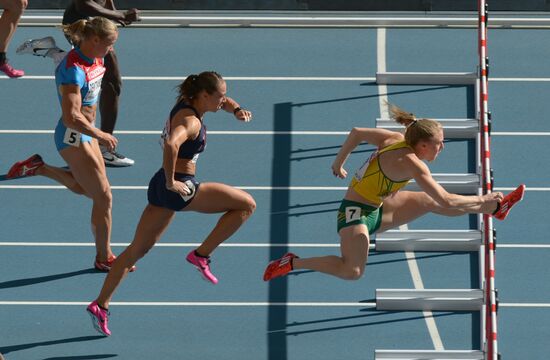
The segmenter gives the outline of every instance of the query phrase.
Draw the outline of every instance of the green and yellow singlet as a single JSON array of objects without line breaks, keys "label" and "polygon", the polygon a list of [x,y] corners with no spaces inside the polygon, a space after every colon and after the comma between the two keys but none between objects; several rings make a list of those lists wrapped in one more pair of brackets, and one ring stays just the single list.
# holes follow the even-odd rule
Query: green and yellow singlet
[{"label": "green and yellow singlet", "polygon": [[351,181],[350,186],[360,195],[373,205],[381,206],[385,197],[399,190],[408,184],[410,179],[402,181],[394,181],[388,178],[381,169],[379,161],[379,156],[383,153],[394,150],[405,148],[411,148],[405,141],[401,141],[386,147],[373,153],[369,159],[365,163],[355,174]]}]

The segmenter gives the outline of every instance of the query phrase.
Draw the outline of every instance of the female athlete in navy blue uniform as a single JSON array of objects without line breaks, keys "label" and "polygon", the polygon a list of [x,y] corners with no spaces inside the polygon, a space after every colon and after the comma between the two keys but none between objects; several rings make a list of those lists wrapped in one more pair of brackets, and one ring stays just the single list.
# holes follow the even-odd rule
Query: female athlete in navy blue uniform
[{"label": "female athlete in navy blue uniform", "polygon": [[198,75],[190,75],[180,86],[180,97],[171,112],[162,135],[161,142],[163,146],[163,166],[151,179],[148,190],[148,204],[142,214],[133,241],[113,264],[98,298],[87,307],[95,328],[104,335],[111,335],[107,326],[108,316],[107,308],[115,290],[132,266],[154,246],[175,216],[175,211],[193,211],[205,213],[224,213],[212,231],[198,248],[188,253],[186,260],[196,267],[206,280],[216,284],[219,280],[210,272],[209,257],[216,247],[233,234],[254,212],[256,205],[254,199],[246,192],[221,183],[199,183],[195,178],[196,164],[200,153],[206,148],[206,127],[203,122],[203,117],[206,112],[215,112],[221,109],[234,114],[237,119],[248,122],[251,118],[251,113],[243,109],[232,99],[226,96],[226,84],[220,75],[214,72],[204,72]]}]

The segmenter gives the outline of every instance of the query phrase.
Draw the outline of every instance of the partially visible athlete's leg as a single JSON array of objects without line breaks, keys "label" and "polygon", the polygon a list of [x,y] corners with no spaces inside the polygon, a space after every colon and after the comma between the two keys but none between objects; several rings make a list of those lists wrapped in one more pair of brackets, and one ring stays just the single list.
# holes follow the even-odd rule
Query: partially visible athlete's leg
[{"label": "partially visible athlete's leg", "polygon": [[174,217],[175,212],[171,210],[148,204],[144,210],[138,224],[134,238],[132,242],[117,258],[112,265],[97,300],[98,304],[104,308],[108,308],[109,304],[116,289],[136,262],[148,252],[160,238]]},{"label": "partially visible athlete's leg", "polygon": [[458,216],[470,213],[482,213],[491,214],[497,209],[497,201],[489,202],[484,204],[462,209],[451,209],[445,208],[440,205],[432,198],[424,192],[400,191],[384,199],[382,222],[379,231],[382,232],[408,223],[430,212],[446,216]]},{"label": "partially visible athlete's leg", "polygon": [[111,249],[110,244],[112,221],[112,197],[110,185],[106,174],[104,162],[100,160],[99,148],[96,140],[94,139],[90,142],[82,142],[79,147],[67,147],[61,150],[60,154],[68,164],[75,179],[84,190],[93,200],[91,221],[92,225],[92,231],[95,237],[97,255],[96,262],[105,262],[114,256]]},{"label": "partially visible athlete's leg", "polygon": [[293,269],[308,269],[317,271],[332,275],[347,280],[356,280],[362,277],[366,264],[369,251],[369,239],[368,230],[366,226],[362,224],[360,225],[355,225],[343,228],[339,232],[341,240],[341,256],[328,256],[308,258],[295,258],[293,261]]},{"label": "partially visible athlete's leg", "polygon": [[214,228],[197,250],[201,255],[206,256],[210,255],[216,247],[237,231],[240,227],[252,214],[256,208],[256,204],[253,198],[248,193],[225,184],[217,183],[202,183],[197,194],[188,206],[184,208],[184,211],[195,211],[203,213],[219,213],[224,212]]},{"label": "partially visible athlete's leg", "polygon": [[24,75],[24,71],[15,69],[8,63],[6,55],[7,48],[16,29],[20,19],[27,5],[27,0],[0,0],[0,6],[3,10],[0,20],[0,71],[4,72],[9,78],[16,78]]}]

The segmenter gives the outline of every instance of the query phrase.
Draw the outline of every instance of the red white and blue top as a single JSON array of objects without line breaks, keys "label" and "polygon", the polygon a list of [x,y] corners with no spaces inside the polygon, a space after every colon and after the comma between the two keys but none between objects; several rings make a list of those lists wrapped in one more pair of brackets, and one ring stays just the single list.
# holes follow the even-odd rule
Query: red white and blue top
[{"label": "red white and blue top", "polygon": [[60,103],[62,98],[60,88],[61,85],[78,85],[80,89],[82,101],[82,106],[90,106],[95,104],[98,100],[103,76],[106,71],[103,60],[98,58],[92,59],[84,55],[79,48],[73,48],[56,68],[55,77],[58,96]]}]

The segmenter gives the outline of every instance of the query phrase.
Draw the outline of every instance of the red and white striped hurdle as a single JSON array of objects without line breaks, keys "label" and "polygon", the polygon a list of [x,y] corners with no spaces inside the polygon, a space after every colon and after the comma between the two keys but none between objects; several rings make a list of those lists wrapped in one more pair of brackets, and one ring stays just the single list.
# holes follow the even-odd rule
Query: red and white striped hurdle
[{"label": "red and white striped hurdle", "polygon": [[[484,291],[484,304],[482,310],[482,316],[484,320],[481,331],[482,333],[486,360],[498,360],[497,329],[497,301],[495,285],[495,242],[492,217],[484,214],[482,227],[484,248],[484,263],[482,287]],[[478,0],[479,10],[478,43],[479,63],[479,107],[481,155],[483,193],[491,193],[493,188],[491,171],[490,140],[490,114],[488,108],[488,82],[489,70],[488,65],[487,38],[488,5],[485,0]]]}]

